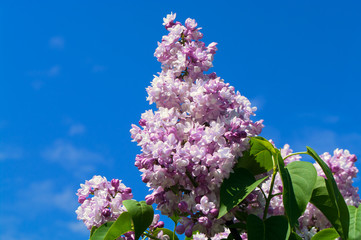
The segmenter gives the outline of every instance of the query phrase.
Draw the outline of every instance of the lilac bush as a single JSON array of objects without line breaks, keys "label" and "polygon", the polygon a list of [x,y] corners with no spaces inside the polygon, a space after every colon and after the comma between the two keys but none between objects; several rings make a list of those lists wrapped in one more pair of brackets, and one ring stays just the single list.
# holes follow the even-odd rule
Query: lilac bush
[{"label": "lilac bush", "polygon": [[[169,33],[159,43],[154,55],[161,64],[162,71],[156,75],[147,90],[149,104],[156,103],[156,110],[149,110],[142,114],[138,126],[133,124],[130,131],[132,139],[141,147],[141,153],[135,157],[135,165],[141,173],[142,180],[149,188],[151,193],[145,197],[145,201],[138,202],[132,199],[131,190],[115,178],[109,183],[105,177],[96,176],[82,184],[77,194],[80,206],[76,211],[79,220],[83,220],[88,229],[92,229],[90,240],[138,239],[140,237],[158,240],[177,240],[176,232],[194,240],[247,239],[310,239],[324,228],[329,238],[356,239],[361,230],[361,213],[357,208],[361,202],[357,188],[351,185],[358,171],[355,165],[357,158],[347,150],[336,149],[333,154],[325,153],[321,155],[316,154],[312,148],[307,147],[307,152],[294,153],[287,143],[282,149],[277,149],[272,141],[259,137],[263,127],[263,120],[252,121],[250,117],[255,116],[256,107],[251,106],[250,101],[222,79],[214,72],[210,71],[217,44],[213,42],[207,45],[202,41],[203,35],[195,20],[188,18],[184,25],[175,20],[177,14],[170,14],[163,19],[165,28]],[[164,228],[164,224],[153,211],[152,204],[156,205],[158,210],[175,222],[174,231]],[[301,154],[311,155],[316,162],[312,164],[302,160]]]}]

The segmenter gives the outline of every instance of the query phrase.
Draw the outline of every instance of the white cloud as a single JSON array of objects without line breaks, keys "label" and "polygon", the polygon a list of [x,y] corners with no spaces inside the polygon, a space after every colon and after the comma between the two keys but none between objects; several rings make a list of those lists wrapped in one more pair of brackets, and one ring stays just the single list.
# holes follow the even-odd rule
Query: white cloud
[{"label": "white cloud", "polygon": [[[74,191],[71,187],[66,187],[62,189],[56,186],[56,184],[51,180],[47,180],[40,182],[34,182],[29,185],[26,189],[21,189],[21,196],[27,196],[27,201],[26,206],[32,206],[37,213],[40,210],[54,209],[58,209],[69,212],[74,212],[77,207],[77,198]],[[21,206],[21,202],[19,205]]]},{"label": "white cloud", "polygon": [[77,221],[79,222],[71,222],[67,223],[67,227],[73,232],[76,233],[80,233],[85,235],[89,235],[89,231],[86,227],[83,222]]},{"label": "white cloud", "polygon": [[54,77],[59,75],[60,73],[61,68],[60,65],[54,65],[48,69],[42,70],[36,70],[28,72],[27,74],[32,77]]},{"label": "white cloud", "polygon": [[23,151],[21,148],[12,146],[0,146],[0,161],[11,160],[18,159],[22,157],[23,155]]},{"label": "white cloud", "polygon": [[91,172],[95,170],[94,164],[105,161],[104,157],[98,153],[88,150],[84,148],[80,148],[75,146],[70,143],[63,140],[58,140],[50,147],[49,147],[42,152],[42,157],[48,161],[55,162],[62,165],[64,168],[77,174],[87,173]]},{"label": "white cloud", "polygon": [[80,124],[75,124],[71,125],[69,130],[68,133],[70,136],[79,135],[84,133],[86,129],[84,125]]},{"label": "white cloud", "polygon": [[57,49],[62,49],[64,48],[64,44],[65,42],[63,37],[59,36],[55,36],[51,38],[50,38],[49,42],[49,46],[52,48]]}]

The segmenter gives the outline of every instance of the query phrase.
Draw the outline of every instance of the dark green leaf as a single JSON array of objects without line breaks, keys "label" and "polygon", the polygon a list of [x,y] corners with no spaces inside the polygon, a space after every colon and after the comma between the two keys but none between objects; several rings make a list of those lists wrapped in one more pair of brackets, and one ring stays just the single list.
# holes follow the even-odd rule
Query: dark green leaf
[{"label": "dark green leaf", "polygon": [[249,142],[251,148],[247,151],[243,152],[243,156],[239,158],[237,163],[236,168],[244,168],[250,171],[254,175],[256,175],[270,171],[273,167],[272,155],[275,151],[273,145],[267,140],[261,137],[252,137]]},{"label": "dark green leaf", "polygon": [[163,235],[168,235],[170,239],[171,240],[179,240],[176,234],[172,231],[168,229],[164,228],[158,228],[153,232],[153,236],[157,237],[157,234],[161,231],[163,231]]},{"label": "dark green leaf", "polygon": [[114,222],[112,220],[111,222],[107,222],[105,223],[95,230],[90,239],[91,240],[103,240],[105,237],[108,231]]},{"label": "dark green leaf", "polygon": [[134,200],[125,200],[124,199],[123,204],[131,215],[132,220],[134,225],[135,239],[136,240],[142,235],[145,230],[149,227],[153,220],[154,212],[154,211],[152,207],[153,206],[147,205],[145,201],[142,201],[138,202]]},{"label": "dark green leaf", "polygon": [[265,220],[264,224],[265,226],[265,232],[266,240],[288,240],[290,235],[291,229],[286,216],[281,215],[279,216],[273,216]]},{"label": "dark green leaf", "polygon": [[295,161],[287,165],[286,168],[288,170],[291,180],[296,200],[298,206],[301,213],[302,214],[305,210],[311,198],[313,189],[315,185],[317,177],[317,172],[315,168],[312,163],[308,162],[300,161]]},{"label": "dark green leaf", "polygon": [[350,215],[350,220],[349,235],[349,239],[352,240],[360,240],[361,238],[361,211],[360,207],[357,208],[353,206],[348,206],[349,211]]},{"label": "dark green leaf", "polygon": [[290,236],[288,240],[302,240],[302,237],[301,237],[297,234],[295,232],[291,232]]},{"label": "dark green leaf", "polygon": [[[323,210],[318,206],[322,207],[323,203],[316,199],[316,200],[311,203],[315,202],[316,207],[318,207],[322,212],[328,219],[332,224],[343,240],[348,240],[349,222],[349,218],[350,218],[347,206],[341,194],[333,177],[332,172],[327,165],[318,155],[311,147],[307,147],[307,154],[313,157],[320,166],[325,174],[327,179],[324,182],[329,198],[330,204],[329,202]],[[324,195],[324,190],[320,192]],[[328,208],[331,206],[332,210]],[[318,194],[315,194],[316,198]],[[312,197],[313,199],[314,193]],[[328,213],[328,211],[332,213]],[[330,220],[329,215],[331,218]]]},{"label": "dark green leaf", "polygon": [[132,230],[132,221],[130,213],[126,212],[123,212],[112,225],[109,229],[104,239],[105,240],[113,240],[126,233]]},{"label": "dark green leaf", "polygon": [[247,219],[247,232],[248,240],[264,240],[266,239],[265,234],[265,227],[263,221],[258,217],[256,215],[250,214]]},{"label": "dark green leaf", "polygon": [[291,227],[298,225],[298,218],[301,216],[302,212],[300,208],[297,203],[295,194],[294,192],[292,180],[290,176],[289,169],[285,168],[284,161],[279,151],[278,150],[275,156],[279,171],[282,180],[283,186],[283,202],[286,214],[287,215],[290,222]]},{"label": "dark green leaf", "polygon": [[340,236],[334,228],[326,228],[328,229],[324,229],[319,232],[312,237],[311,240],[334,240],[338,238]]},{"label": "dark green leaf", "polygon": [[235,169],[233,173],[231,173],[229,178],[224,180],[221,186],[220,193],[220,206],[218,218],[220,218],[225,215],[225,214],[236,206],[241,202],[261,183],[267,178],[267,176],[261,179],[257,180],[254,177],[249,171],[243,168]]}]

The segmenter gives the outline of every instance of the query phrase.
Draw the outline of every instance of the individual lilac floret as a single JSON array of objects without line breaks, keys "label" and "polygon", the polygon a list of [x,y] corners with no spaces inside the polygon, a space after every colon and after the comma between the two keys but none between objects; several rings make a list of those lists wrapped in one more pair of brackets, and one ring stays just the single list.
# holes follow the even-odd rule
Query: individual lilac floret
[{"label": "individual lilac floret", "polygon": [[77,192],[78,200],[81,205],[80,205],[76,211],[77,217],[78,220],[82,220],[88,229],[90,229],[94,226],[98,227],[104,223],[109,221],[113,221],[117,219],[122,212],[126,211],[125,207],[122,204],[123,200],[127,200],[132,199],[133,196],[131,192],[131,189],[126,187],[120,180],[114,179],[109,183],[105,177],[98,176],[94,176],[91,180],[85,182],[85,184],[80,184],[81,188]]},{"label": "individual lilac floret", "polygon": [[207,45],[200,40],[203,36],[195,20],[187,19],[184,25],[175,21],[175,14],[170,14],[164,20],[164,25],[169,32],[158,45],[154,55],[162,65],[162,70],[153,80],[151,84],[147,89],[149,102],[157,105],[157,111],[150,110],[143,113],[139,122],[140,127],[132,124],[131,136],[142,149],[142,153],[136,156],[135,164],[142,173],[142,179],[153,193],[145,197],[147,204],[157,204],[158,209],[164,214],[170,216],[176,214],[182,216],[176,231],[191,236],[193,231],[198,230],[210,237],[216,233],[224,231],[225,218],[217,219],[219,204],[219,190],[224,179],[228,178],[237,160],[249,146],[248,142],[250,137],[259,135],[263,127],[262,121],[254,122],[250,119],[256,108],[251,106],[250,101],[214,73],[205,74],[213,65],[213,57],[217,49],[215,42]]}]

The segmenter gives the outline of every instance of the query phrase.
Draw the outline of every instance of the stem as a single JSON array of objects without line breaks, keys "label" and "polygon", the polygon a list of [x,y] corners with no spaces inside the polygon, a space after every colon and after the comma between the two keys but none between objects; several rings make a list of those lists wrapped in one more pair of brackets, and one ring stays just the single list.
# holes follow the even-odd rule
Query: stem
[{"label": "stem", "polygon": [[176,221],[175,224],[173,232],[173,240],[175,239],[175,234],[177,223]]},{"label": "stem", "polygon": [[196,182],[195,181],[191,175],[187,170],[186,173],[187,176],[190,180],[195,188],[198,187],[198,183]]},{"label": "stem", "polygon": [[[235,240],[242,240],[242,238],[241,238],[239,233],[238,232],[235,228],[229,228],[232,235]],[[226,223],[226,227],[227,225],[228,227],[232,225],[233,224],[235,223],[232,221],[227,221]]]},{"label": "stem", "polygon": [[284,160],[288,158],[289,157],[296,155],[305,154],[307,154],[307,152],[295,152],[297,153],[293,153],[285,157]]},{"label": "stem", "polygon": [[269,194],[267,199],[266,200],[266,205],[264,210],[263,219],[264,220],[265,220],[267,216],[268,210],[270,203],[271,200],[274,195],[272,195],[272,193],[274,185],[275,179],[277,172],[277,168],[274,168],[273,171],[271,183]]},{"label": "stem", "polygon": [[151,235],[144,232],[143,234],[149,238],[156,240],[162,240],[156,237]]},{"label": "stem", "polygon": [[258,187],[261,191],[264,198],[266,199],[267,198],[264,191],[263,190],[259,185]]}]

